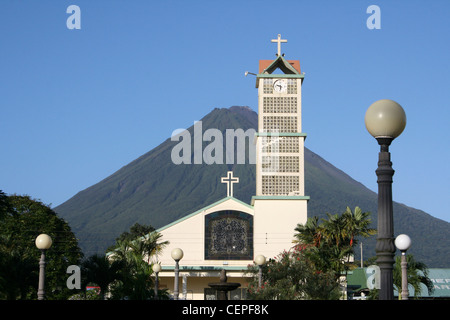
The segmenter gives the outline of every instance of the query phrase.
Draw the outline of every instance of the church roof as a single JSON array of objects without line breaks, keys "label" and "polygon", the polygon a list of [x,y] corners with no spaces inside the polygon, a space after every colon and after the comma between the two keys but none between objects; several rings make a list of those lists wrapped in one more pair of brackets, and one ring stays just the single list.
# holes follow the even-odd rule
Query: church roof
[{"label": "church roof", "polygon": [[[222,205],[220,209],[220,211],[224,209],[223,205],[227,205],[226,204],[227,201],[231,201],[244,209],[246,209],[246,211],[255,209],[254,208],[254,207],[242,201],[231,196],[229,196],[200,209],[177,220],[156,230],[158,232],[160,232],[166,229],[187,219],[192,217],[205,211],[210,210],[215,207],[218,206]],[[230,208],[231,209],[235,210],[235,208],[231,208],[231,205]]]},{"label": "church roof", "polygon": [[299,60],[287,60],[282,56],[278,56],[278,58],[274,60],[260,60],[259,65],[259,74],[272,74],[278,67],[286,74],[301,74]]},{"label": "church roof", "polygon": [[[280,78],[300,78],[303,82],[304,77],[304,73],[301,73],[300,64],[299,60],[288,60],[284,59],[284,57],[280,55],[274,60],[259,60],[259,72],[256,76],[256,88],[260,87],[259,86],[259,78],[271,78],[275,77]],[[273,74],[273,72],[279,68],[284,74]]]}]

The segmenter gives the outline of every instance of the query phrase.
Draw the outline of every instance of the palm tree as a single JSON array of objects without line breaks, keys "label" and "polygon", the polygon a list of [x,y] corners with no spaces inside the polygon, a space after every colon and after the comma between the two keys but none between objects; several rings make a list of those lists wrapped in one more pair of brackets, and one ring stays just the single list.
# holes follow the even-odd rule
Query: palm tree
[{"label": "palm tree", "polygon": [[299,224],[296,226],[295,230],[298,233],[295,235],[296,239],[294,242],[295,243],[311,244],[315,246],[319,246],[322,237],[318,222],[318,217],[314,216],[315,217],[308,218],[305,225]]},{"label": "palm tree", "polygon": [[120,271],[122,270],[124,265],[121,260],[109,260],[106,256],[98,254],[94,254],[82,263],[83,272],[82,273],[84,276],[84,281],[86,284],[90,283],[94,283],[100,287],[100,295],[103,300],[105,295],[108,290],[110,284],[117,280],[121,279],[121,275]]},{"label": "palm tree", "polygon": [[147,259],[147,263],[150,264],[151,257],[156,256],[156,258],[169,243],[169,241],[165,241],[161,242],[162,234],[158,233],[159,232],[154,231],[140,238],[139,241],[134,241],[132,245],[133,249],[137,252],[139,252],[142,257]]},{"label": "palm tree", "polygon": [[[428,291],[428,294],[431,294],[434,290],[432,281],[428,277],[428,269],[426,265],[421,262],[415,261],[413,255],[406,255],[407,265],[407,277],[408,285],[411,285],[414,289],[414,298],[421,296],[422,290],[420,284],[424,284]],[[399,299],[401,299],[401,294],[400,294],[402,286],[401,263],[401,256],[397,256],[396,259],[393,272],[393,277],[394,285],[399,293]]]},{"label": "palm tree", "polygon": [[322,219],[322,223],[321,227],[324,237],[329,244],[338,247],[346,245],[344,241],[347,235],[345,228],[344,230],[345,224],[344,217],[337,214],[333,215],[327,213],[328,219]]},{"label": "palm tree", "polygon": [[317,216],[308,219],[305,225],[298,224],[295,230],[299,233],[295,234],[297,244],[301,243],[312,246],[308,253],[309,258],[316,264],[317,269],[323,271],[334,270],[337,278],[350,267],[343,262],[353,253],[353,248],[357,243],[356,237],[362,236],[367,237],[375,233],[374,229],[369,228],[370,224],[370,213],[363,212],[359,207],[355,207],[354,214],[348,206],[342,215],[334,214],[334,215],[327,213],[327,219],[322,219],[319,225]]},{"label": "palm tree", "polygon": [[349,245],[352,246],[357,244],[356,236],[368,237],[375,234],[376,230],[370,227],[371,222],[370,218],[371,212],[363,212],[359,207],[355,207],[354,214],[348,206],[342,216],[344,221],[345,236],[350,239]]},{"label": "palm tree", "polygon": [[141,300],[148,299],[153,295],[152,266],[152,258],[160,254],[162,250],[169,242],[165,241],[161,242],[162,235],[155,231],[134,240],[127,239],[116,241],[116,247],[108,257],[113,261],[121,261],[124,266],[121,280],[114,285],[113,296],[119,298],[127,297],[129,299]]}]

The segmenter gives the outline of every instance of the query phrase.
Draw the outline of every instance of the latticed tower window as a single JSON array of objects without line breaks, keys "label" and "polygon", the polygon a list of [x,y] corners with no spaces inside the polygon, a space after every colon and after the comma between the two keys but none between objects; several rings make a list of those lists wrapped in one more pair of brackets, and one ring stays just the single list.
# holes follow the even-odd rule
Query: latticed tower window
[{"label": "latticed tower window", "polygon": [[273,92],[273,79],[264,79],[263,82],[263,93],[266,94],[272,94]]},{"label": "latticed tower window", "polygon": [[297,126],[298,121],[296,116],[263,116],[263,131],[268,132],[297,132],[297,130],[298,124]]},{"label": "latticed tower window", "polygon": [[297,111],[297,97],[264,97],[263,100],[263,112],[266,113],[296,113]]},{"label": "latticed tower window", "polygon": [[298,153],[300,148],[299,144],[300,142],[299,137],[290,137],[272,136],[270,137],[262,137],[262,153],[270,153],[272,152],[277,153]]},{"label": "latticed tower window", "polygon": [[262,156],[262,171],[265,172],[291,173],[299,173],[299,156],[284,156],[272,155]]},{"label": "latticed tower window", "polygon": [[288,79],[287,88],[287,93],[290,94],[297,94],[297,83],[296,79]]},{"label": "latticed tower window", "polygon": [[270,175],[262,175],[262,195],[289,195],[293,193],[299,191],[299,176],[292,176]]}]

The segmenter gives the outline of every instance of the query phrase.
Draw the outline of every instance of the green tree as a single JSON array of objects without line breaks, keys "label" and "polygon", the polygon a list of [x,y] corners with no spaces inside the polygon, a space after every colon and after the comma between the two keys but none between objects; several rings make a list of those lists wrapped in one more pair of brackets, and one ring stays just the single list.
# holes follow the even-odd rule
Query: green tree
[{"label": "green tree", "polygon": [[82,262],[81,266],[82,272],[83,287],[89,284],[94,284],[100,287],[100,299],[104,300],[105,295],[108,291],[109,285],[115,281],[121,279],[121,271],[124,267],[124,263],[120,260],[110,261],[105,255],[95,254]]},{"label": "green tree", "polygon": [[2,221],[6,216],[9,210],[8,198],[6,194],[1,190],[0,191],[0,221]]},{"label": "green tree", "polygon": [[367,238],[376,233],[376,229],[370,228],[371,222],[370,215],[372,214],[369,212],[363,212],[359,207],[355,207],[354,212],[348,207],[347,207],[345,212],[342,215],[344,222],[344,236],[348,239],[350,239],[349,246],[354,247],[358,242],[357,237],[363,237]]},{"label": "green tree", "polygon": [[[408,285],[411,285],[414,289],[414,297],[417,298],[421,296],[422,292],[421,284],[424,284],[429,294],[431,294],[434,290],[432,281],[428,277],[428,268],[424,263],[416,261],[413,256],[414,255],[406,254],[407,266],[407,277]],[[395,262],[393,272],[393,282],[399,294],[399,299],[401,299],[402,282],[401,265],[401,256],[397,256]]]},{"label": "green tree", "polygon": [[353,212],[348,206],[342,215],[336,214],[332,215],[327,212],[327,219],[321,219],[321,223],[316,216],[308,219],[305,225],[298,224],[295,231],[296,242],[309,245],[306,254],[310,260],[314,263],[315,267],[323,272],[334,271],[336,280],[343,274],[356,266],[348,260],[354,252],[354,248],[358,242],[357,237],[368,237],[375,234],[375,230],[370,227],[370,213],[364,212],[357,206]]},{"label": "green tree", "polygon": [[0,202],[3,212],[0,219],[0,297],[10,299],[36,299],[40,253],[35,246],[35,239],[39,234],[44,233],[50,235],[53,241],[52,247],[46,252],[46,299],[63,299],[70,295],[71,291],[66,287],[66,280],[68,276],[66,272],[68,266],[79,264],[82,254],[75,237],[67,223],[62,219],[47,205],[28,196],[11,195],[6,197],[2,194]]},{"label": "green tree", "polygon": [[107,252],[112,251],[116,248],[117,244],[117,243],[125,241],[132,241],[138,238],[143,237],[149,234],[154,231],[155,231],[154,227],[150,225],[142,225],[138,223],[135,223],[132,227],[131,225],[129,232],[126,231],[120,234],[116,239],[116,244],[112,246],[107,249]]},{"label": "green tree", "polygon": [[37,267],[37,263],[30,249],[20,247],[16,241],[14,241],[11,234],[6,235],[2,234],[0,237],[0,298],[8,300],[25,299],[29,296],[28,294],[31,290],[38,280],[36,271]]},{"label": "green tree", "polygon": [[117,239],[116,244],[108,254],[108,259],[113,262],[118,262],[122,263],[121,277],[111,285],[112,299],[121,299],[125,298],[133,300],[140,300],[151,299],[154,293],[153,290],[154,283],[152,273],[152,262],[153,258],[159,254],[168,243],[167,241],[161,241],[162,235],[155,231],[153,231],[148,234],[142,235],[143,230],[154,230],[153,228],[140,227],[135,225],[133,230],[142,230],[133,234],[138,237],[133,238],[129,236],[121,237]]},{"label": "green tree", "polygon": [[258,267],[251,265],[248,268],[247,272],[251,277],[248,288],[248,298],[252,299],[275,300],[330,300],[339,298],[338,285],[334,278],[334,274],[329,272],[323,272],[316,270],[314,265],[305,254],[306,247],[298,245],[288,251],[281,252],[275,259],[270,259],[262,268],[263,285],[259,288]]}]

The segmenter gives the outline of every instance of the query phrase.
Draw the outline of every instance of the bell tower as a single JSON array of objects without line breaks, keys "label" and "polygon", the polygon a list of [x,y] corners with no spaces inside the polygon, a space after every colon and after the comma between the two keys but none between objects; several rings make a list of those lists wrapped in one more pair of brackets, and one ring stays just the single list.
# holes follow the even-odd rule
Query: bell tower
[{"label": "bell tower", "polygon": [[310,198],[304,194],[304,142],[306,138],[306,134],[302,132],[301,111],[301,89],[304,75],[300,70],[300,64],[298,60],[286,60],[281,52],[281,43],[288,42],[280,36],[271,41],[277,43],[278,50],[276,60],[259,60],[259,72],[256,76],[256,87],[258,91],[258,131],[256,135],[257,160],[256,165],[256,195],[251,199],[255,209],[255,254],[264,254],[268,256],[273,256],[292,247],[294,229],[298,223],[306,224],[307,214],[307,202]]}]

